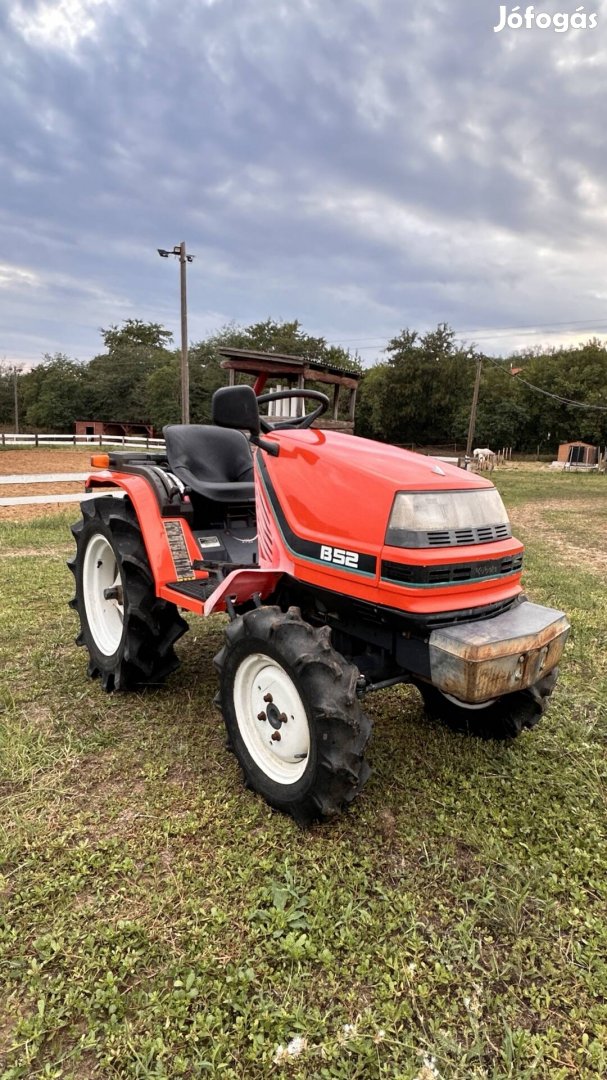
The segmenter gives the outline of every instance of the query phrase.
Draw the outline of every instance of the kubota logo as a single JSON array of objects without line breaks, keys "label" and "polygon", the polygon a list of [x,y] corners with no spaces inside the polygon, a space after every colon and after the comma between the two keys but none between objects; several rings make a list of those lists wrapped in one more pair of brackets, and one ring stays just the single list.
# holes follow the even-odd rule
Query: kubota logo
[{"label": "kubota logo", "polygon": [[358,568],[359,558],[358,553],[344,549],[334,548],[327,545],[322,545],[320,551],[320,560],[354,569]]}]

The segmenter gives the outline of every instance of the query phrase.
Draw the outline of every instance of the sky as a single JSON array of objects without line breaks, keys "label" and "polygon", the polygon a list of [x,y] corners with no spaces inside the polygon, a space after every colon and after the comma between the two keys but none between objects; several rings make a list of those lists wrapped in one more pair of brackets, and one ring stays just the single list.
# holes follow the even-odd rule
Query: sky
[{"label": "sky", "polygon": [[357,351],[366,364],[379,359],[387,341],[406,327],[424,331],[447,321],[463,340],[495,356],[534,346],[570,344],[607,333],[607,0],[576,7],[572,0],[538,2],[529,15],[586,15],[587,28],[498,27],[513,7],[486,0],[179,0],[7,0],[0,7],[0,359],[28,366],[57,351],[85,361],[103,349],[99,329],[132,318],[163,323],[179,338],[179,264],[156,253],[184,241],[195,259],[188,267],[189,339],[196,342],[232,321],[245,325],[265,318],[299,319],[307,332]]}]

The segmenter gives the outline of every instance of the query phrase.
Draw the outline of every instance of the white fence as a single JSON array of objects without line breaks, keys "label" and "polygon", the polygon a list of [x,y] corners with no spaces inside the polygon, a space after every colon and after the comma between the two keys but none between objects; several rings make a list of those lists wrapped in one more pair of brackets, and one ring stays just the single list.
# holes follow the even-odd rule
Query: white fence
[{"label": "white fence", "polygon": [[100,446],[109,447],[118,446],[135,449],[163,450],[165,446],[164,439],[139,436],[82,435],[68,434],[30,434],[0,433],[0,447],[57,446],[63,447],[74,446]]}]

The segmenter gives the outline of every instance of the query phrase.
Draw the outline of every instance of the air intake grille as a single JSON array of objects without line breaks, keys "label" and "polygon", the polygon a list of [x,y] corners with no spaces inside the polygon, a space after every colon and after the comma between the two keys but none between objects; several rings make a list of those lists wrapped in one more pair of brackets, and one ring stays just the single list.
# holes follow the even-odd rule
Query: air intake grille
[{"label": "air intake grille", "polygon": [[381,579],[401,584],[414,586],[456,584],[468,581],[472,582],[484,579],[510,575],[521,571],[524,555],[520,554],[492,560],[483,560],[466,563],[426,566],[422,566],[386,561],[382,562]]},{"label": "air intake grille", "polygon": [[509,539],[512,535],[509,523],[505,522],[499,524],[456,529],[422,531],[399,528],[388,528],[386,536],[386,545],[407,548],[433,548],[480,544],[487,543]]},{"label": "air intake grille", "polygon": [[509,538],[511,534],[510,526],[506,523],[465,529],[438,531],[434,530],[426,533],[427,546],[432,547],[467,545],[490,542]]}]

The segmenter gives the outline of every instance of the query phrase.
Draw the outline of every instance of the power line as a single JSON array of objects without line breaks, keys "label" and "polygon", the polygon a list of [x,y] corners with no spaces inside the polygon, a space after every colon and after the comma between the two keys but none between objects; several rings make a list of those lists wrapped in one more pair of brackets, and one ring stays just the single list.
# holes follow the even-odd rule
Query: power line
[{"label": "power line", "polygon": [[[516,377],[518,383],[522,383],[530,389],[544,396],[557,401],[570,407],[586,410],[602,411],[607,412],[607,406],[603,405],[593,405],[576,401],[548,391],[531,383],[519,374]],[[489,356],[484,355],[483,358],[494,365],[499,371],[512,377],[510,371],[504,368],[503,365]],[[374,347],[370,345],[360,349],[361,352]],[[568,323],[560,325],[571,326],[576,324]],[[353,341],[357,339],[350,339],[349,340]],[[367,339],[358,339],[359,340],[369,340]],[[507,328],[513,330],[516,328]]]},{"label": "power line", "polygon": [[494,328],[486,327],[471,329],[466,329],[457,331],[458,334],[483,332],[492,333],[508,333],[518,331],[526,332],[524,331],[536,332],[549,331],[553,329],[563,329],[579,327],[591,330],[605,324],[600,322],[597,326],[589,325],[589,320],[569,320],[560,323],[540,324],[520,324],[515,326],[499,327]]},{"label": "power line", "polygon": [[[517,334],[517,336],[532,336],[543,333],[574,331],[576,328],[590,332],[602,332],[607,333],[607,322],[593,324],[585,320],[546,324],[531,324],[493,328],[487,327],[463,329],[453,331],[458,338],[464,335],[483,335],[477,340],[490,340],[501,334]],[[389,332],[380,341],[370,337],[331,339],[327,340],[326,344],[353,344],[367,342],[367,345],[359,345],[359,351],[363,351],[384,346],[387,340],[395,336],[393,332]]]},{"label": "power line", "polygon": [[[574,408],[603,411],[607,412],[607,405],[593,405],[579,402],[566,398],[543,389],[532,384],[517,374],[516,377],[518,383],[522,383],[529,388],[547,397]],[[511,372],[491,357],[486,356],[483,358],[491,363],[504,374],[506,374],[512,377]]]},{"label": "power line", "polygon": [[[479,336],[474,335],[476,341],[491,340],[502,334],[514,334],[518,337],[534,336],[540,334],[565,333],[570,329],[573,333],[574,328],[573,324],[568,324],[565,329],[548,328],[548,327],[532,330],[501,330]],[[591,333],[595,332],[602,333],[607,333],[607,323],[591,326],[583,326],[579,328],[578,332],[584,331]],[[461,336],[464,334],[474,334],[474,332],[468,331],[458,331],[456,336]]]}]

